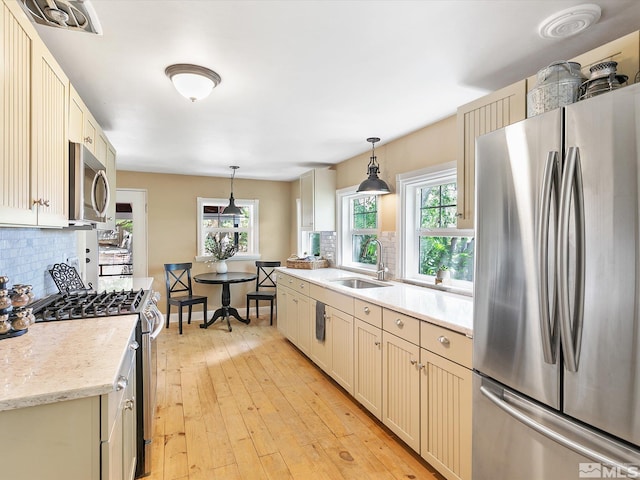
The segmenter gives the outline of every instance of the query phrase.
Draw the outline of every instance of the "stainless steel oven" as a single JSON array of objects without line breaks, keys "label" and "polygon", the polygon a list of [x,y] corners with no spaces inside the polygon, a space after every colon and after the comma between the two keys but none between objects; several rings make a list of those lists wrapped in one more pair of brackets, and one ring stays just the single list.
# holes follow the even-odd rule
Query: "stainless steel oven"
[{"label": "stainless steel oven", "polygon": [[157,306],[158,294],[151,294],[149,299],[141,314],[141,362],[142,381],[138,386],[138,397],[141,401],[138,410],[138,443],[136,477],[147,476],[151,471],[151,453],[155,416],[157,392],[157,345],[156,340],[163,328],[164,318]]}]

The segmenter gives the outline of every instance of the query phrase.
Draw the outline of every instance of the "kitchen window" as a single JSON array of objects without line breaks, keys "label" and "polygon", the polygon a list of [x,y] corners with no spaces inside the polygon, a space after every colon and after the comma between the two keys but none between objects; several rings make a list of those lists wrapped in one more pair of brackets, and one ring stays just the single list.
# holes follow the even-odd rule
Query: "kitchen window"
[{"label": "kitchen window", "polygon": [[227,199],[197,197],[198,229],[197,235],[198,243],[198,252],[197,261],[206,261],[210,255],[205,252],[205,241],[208,236],[219,234],[221,239],[231,242],[237,246],[237,253],[229,260],[251,260],[260,258],[258,247],[258,200],[250,200],[236,199],[235,204],[242,209],[242,215],[223,215],[222,212],[229,202]]},{"label": "kitchen window", "polygon": [[344,267],[374,272],[377,261],[377,253],[376,244],[370,241],[379,237],[379,199],[377,195],[357,193],[354,187],[338,191],[340,206],[338,224],[341,230],[337,237],[341,239],[339,255],[339,264]]},{"label": "kitchen window", "polygon": [[456,166],[450,163],[439,167],[434,167],[398,175],[401,204],[401,225],[399,242],[401,246],[401,277],[409,281],[434,285],[438,270],[447,270],[451,280],[446,280],[444,286],[465,291],[472,291],[473,285],[474,231],[456,229],[457,197]]}]

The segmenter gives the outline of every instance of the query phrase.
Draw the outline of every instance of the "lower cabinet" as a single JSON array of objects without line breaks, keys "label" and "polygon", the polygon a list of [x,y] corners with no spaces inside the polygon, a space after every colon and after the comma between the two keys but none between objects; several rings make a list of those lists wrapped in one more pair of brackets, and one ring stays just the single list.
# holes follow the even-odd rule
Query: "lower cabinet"
[{"label": "lower cabinet", "polygon": [[448,479],[471,479],[471,443],[472,371],[425,349],[420,349],[421,394],[421,444],[420,455]]},{"label": "lower cabinet", "polygon": [[326,312],[330,328],[327,334],[331,339],[331,362],[329,372],[332,378],[353,396],[354,391],[353,384],[354,357],[353,330],[354,323],[353,316],[340,310],[331,307],[327,307]]},{"label": "lower cabinet", "polygon": [[136,457],[135,352],[132,338],[120,370],[117,389],[107,394],[4,411],[0,411],[0,479],[31,480],[35,479],[62,480],[78,479],[87,480],[133,480],[135,476]]},{"label": "lower cabinet", "polygon": [[382,419],[382,329],[356,318],[354,332],[354,397],[367,409],[380,420]]},{"label": "lower cabinet", "polygon": [[420,452],[420,374],[419,369],[420,347],[415,344],[387,332],[383,330],[382,334],[383,344],[383,380],[382,384],[383,396],[382,406],[383,410],[382,422],[408,445],[416,451]]}]

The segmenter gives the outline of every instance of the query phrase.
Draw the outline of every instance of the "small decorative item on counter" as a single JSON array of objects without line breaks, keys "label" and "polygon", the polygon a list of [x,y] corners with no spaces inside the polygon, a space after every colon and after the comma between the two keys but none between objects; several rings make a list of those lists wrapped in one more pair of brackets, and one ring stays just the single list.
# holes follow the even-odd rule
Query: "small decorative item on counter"
[{"label": "small decorative item on counter", "polygon": [[327,268],[329,264],[328,260],[321,256],[308,256],[300,257],[296,254],[292,254],[286,261],[287,268],[302,269],[307,269],[312,270],[322,268]]},{"label": "small decorative item on counter", "polygon": [[627,82],[628,78],[626,75],[621,75],[617,74],[617,62],[613,61],[608,61],[596,64],[590,67],[591,74],[588,80],[581,85],[580,92],[580,100],[590,98],[609,91],[617,89]]},{"label": "small decorative item on counter", "polygon": [[[27,285],[23,285],[19,284],[20,285],[14,285],[13,290],[13,294],[11,297],[12,306],[16,307],[22,307],[28,304],[30,299],[27,293]],[[28,286],[29,288],[32,286]]]},{"label": "small decorative item on counter", "polygon": [[579,98],[580,87],[586,79],[581,70],[581,66],[578,62],[557,61],[542,69],[537,74],[537,81],[535,86],[527,95],[527,117],[532,117],[556,108],[576,102]]},{"label": "small decorative item on counter", "polygon": [[24,308],[33,299],[32,286],[17,284],[10,288],[8,286],[9,277],[4,276],[0,276],[0,340],[16,337],[22,335],[28,331],[28,326],[35,321],[32,308]]},{"label": "small decorative item on counter", "polygon": [[12,328],[9,319],[9,315],[7,314],[0,314],[0,335],[6,334],[10,332]]},{"label": "small decorative item on counter", "polygon": [[3,310],[10,308],[12,305],[12,303],[8,293],[8,289],[0,289],[0,311]]}]

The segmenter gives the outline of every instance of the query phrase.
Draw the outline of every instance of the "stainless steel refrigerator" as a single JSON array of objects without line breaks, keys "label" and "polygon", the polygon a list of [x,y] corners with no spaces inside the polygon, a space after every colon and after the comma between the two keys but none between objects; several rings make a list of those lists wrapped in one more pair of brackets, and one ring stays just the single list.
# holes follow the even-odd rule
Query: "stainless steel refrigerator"
[{"label": "stainless steel refrigerator", "polygon": [[566,480],[582,478],[640,478],[640,85],[632,85],[534,117],[478,138],[476,148],[476,252],[474,307],[473,480]]}]

